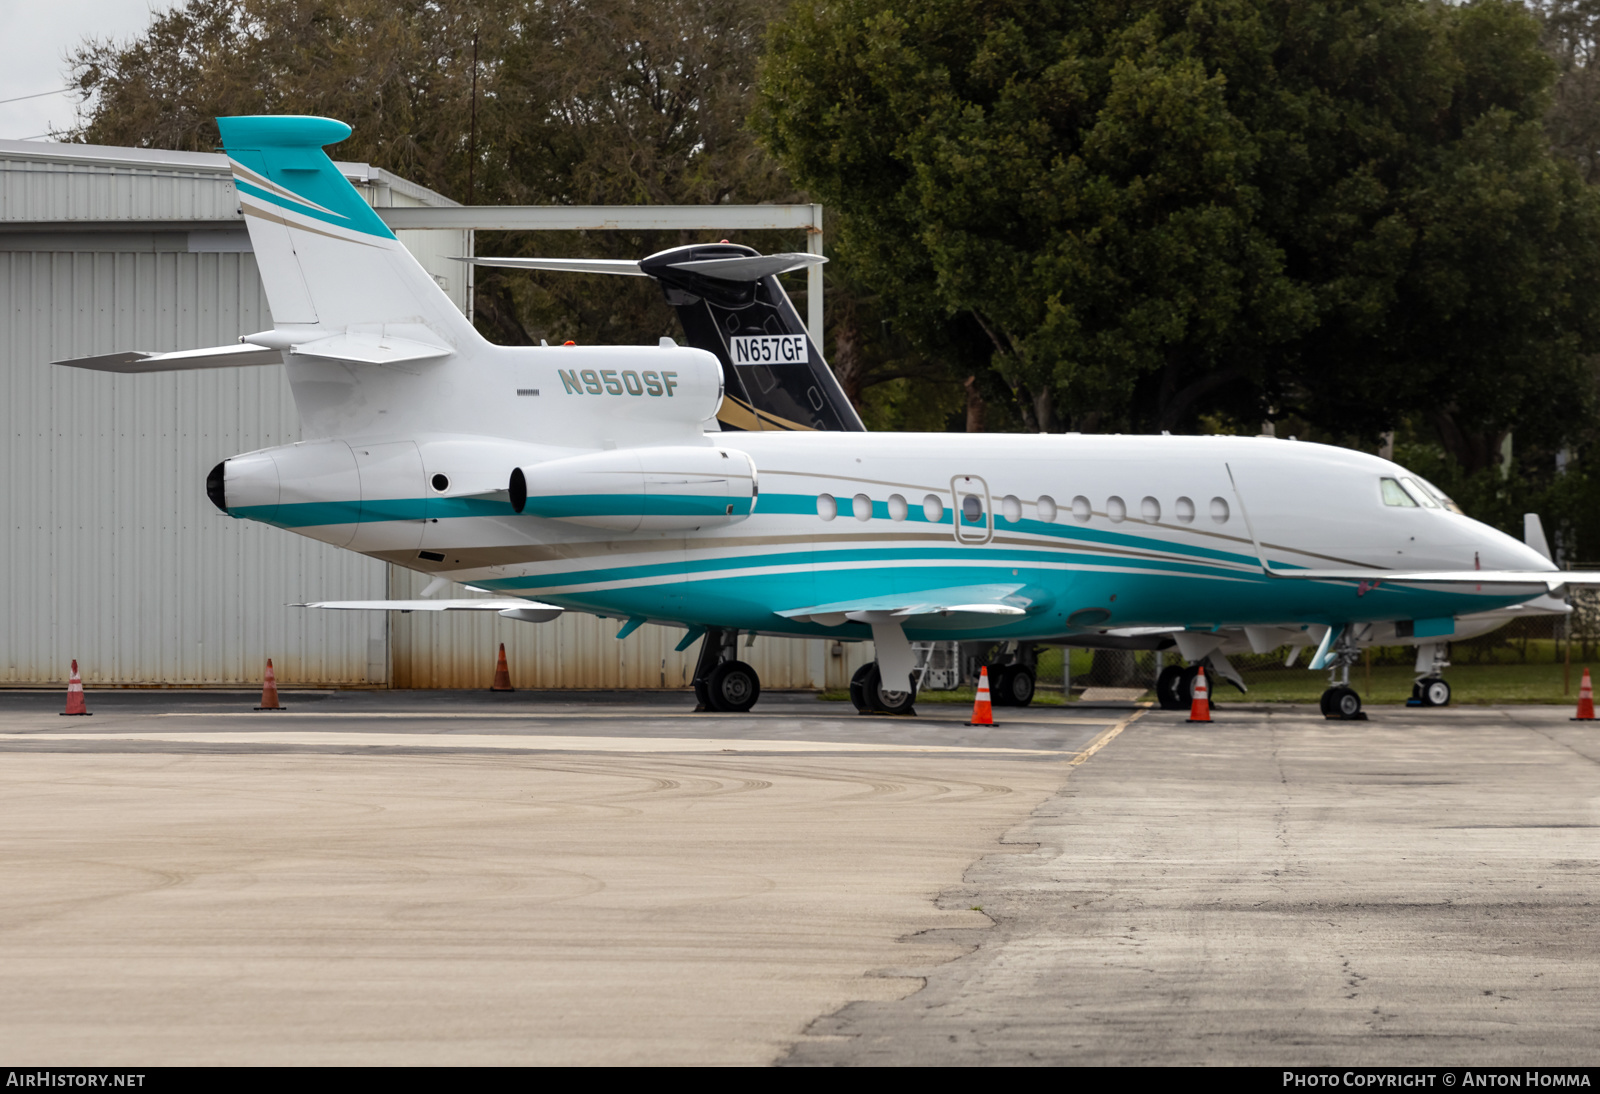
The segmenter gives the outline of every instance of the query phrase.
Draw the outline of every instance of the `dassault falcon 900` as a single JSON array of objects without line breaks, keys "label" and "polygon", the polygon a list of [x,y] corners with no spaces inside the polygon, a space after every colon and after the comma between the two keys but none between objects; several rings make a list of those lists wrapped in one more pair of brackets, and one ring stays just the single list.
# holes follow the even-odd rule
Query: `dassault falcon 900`
[{"label": "dassault falcon 900", "polygon": [[341,121],[287,116],[217,119],[275,325],[227,347],[168,353],[129,352],[59,363],[125,373],[282,363],[303,424],[303,441],[223,459],[205,483],[219,509],[494,594],[477,600],[323,602],[326,608],[491,611],[533,623],[573,610],[624,620],[619,638],[646,622],[684,629],[682,648],[703,641],[693,684],[705,710],[747,711],[760,695],[755,671],[736,658],[738,632],[874,641],[876,656],[851,689],[861,709],[908,712],[918,683],[913,641],[955,640],[996,650],[1000,697],[1023,703],[1033,694],[1033,653],[1042,645],[1177,649],[1192,666],[1168,668],[1158,687],[1164,705],[1183,705],[1197,665],[1234,680],[1229,649],[1314,648],[1309,668],[1331,672],[1322,707],[1331,717],[1360,714],[1347,670],[1365,644],[1416,644],[1421,701],[1445,703],[1444,642],[1501,624],[1504,610],[1552,596],[1567,583],[1600,583],[1600,575],[1557,571],[1534,519],[1525,544],[1462,515],[1441,492],[1399,465],[1363,453],[1290,440],[1229,437],[865,433],[776,277],[819,256],[762,254],[729,243],[676,248],[633,264],[553,260],[478,261],[654,276],[682,320],[690,345],[505,347],[485,342],[322,151],[351,133]]}]

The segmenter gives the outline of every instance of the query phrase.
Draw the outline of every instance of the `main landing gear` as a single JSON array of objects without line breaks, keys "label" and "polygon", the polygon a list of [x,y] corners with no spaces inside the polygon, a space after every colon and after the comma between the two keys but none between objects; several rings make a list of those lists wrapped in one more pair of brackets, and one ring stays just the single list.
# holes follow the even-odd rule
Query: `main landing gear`
[{"label": "main landing gear", "polygon": [[1193,687],[1199,673],[1201,662],[1190,666],[1168,665],[1158,675],[1155,688],[1160,708],[1164,710],[1185,711],[1191,710]]},{"label": "main landing gear", "polygon": [[[1008,642],[986,647],[978,646],[979,653],[967,665],[973,678],[977,679],[979,667],[987,669],[992,705],[1000,707],[1028,707],[1034,699],[1037,685],[1037,659],[1038,649],[1026,643]],[[975,647],[964,647],[964,651]]]},{"label": "main landing gear", "polygon": [[916,713],[913,706],[916,692],[886,688],[876,661],[860,666],[852,677],[849,688],[851,701],[860,714],[912,715]]},{"label": "main landing gear", "polygon": [[1321,712],[1325,718],[1343,720],[1367,720],[1367,715],[1363,711],[1360,697],[1349,685],[1350,668],[1359,658],[1360,654],[1350,627],[1346,626],[1330,650],[1328,661],[1330,686],[1322,695],[1320,701]]},{"label": "main landing gear", "polygon": [[698,703],[696,712],[745,713],[754,706],[760,696],[760,683],[758,675],[750,665],[737,660],[738,631],[732,628],[708,627],[702,644],[693,679],[693,686]]},{"label": "main landing gear", "polygon": [[1451,697],[1451,687],[1440,674],[1450,664],[1446,657],[1447,647],[1442,643],[1427,643],[1419,646],[1415,668],[1417,675],[1411,696],[1406,705],[1411,706],[1431,707],[1448,705]]}]

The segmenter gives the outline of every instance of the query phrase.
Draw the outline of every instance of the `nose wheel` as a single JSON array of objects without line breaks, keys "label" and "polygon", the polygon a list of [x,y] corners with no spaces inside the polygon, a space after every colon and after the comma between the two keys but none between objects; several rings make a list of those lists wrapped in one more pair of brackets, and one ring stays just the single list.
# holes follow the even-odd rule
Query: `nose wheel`
[{"label": "nose wheel", "polygon": [[1360,696],[1348,686],[1338,685],[1328,689],[1322,694],[1320,704],[1321,711],[1325,718],[1341,720],[1367,720],[1367,715],[1363,712]]}]

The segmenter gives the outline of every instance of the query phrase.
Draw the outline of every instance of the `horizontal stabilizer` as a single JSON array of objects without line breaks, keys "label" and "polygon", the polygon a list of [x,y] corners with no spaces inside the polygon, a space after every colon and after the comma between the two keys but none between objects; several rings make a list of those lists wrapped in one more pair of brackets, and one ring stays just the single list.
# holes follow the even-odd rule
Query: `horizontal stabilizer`
[{"label": "horizontal stabilizer", "polygon": [[873,623],[888,619],[902,620],[930,616],[965,616],[990,617],[996,624],[1007,618],[1024,616],[1030,600],[1017,595],[1022,585],[984,585],[941,589],[857,600],[775,612],[781,617],[801,622],[815,622],[824,626],[837,626],[846,622]]},{"label": "horizontal stabilizer", "polygon": [[504,616],[526,622],[546,622],[554,619],[563,613],[563,608],[533,601],[511,598],[478,598],[453,600],[439,599],[345,601],[314,602],[292,605],[298,607],[344,610],[398,611],[402,612],[425,611],[492,611]]},{"label": "horizontal stabilizer", "polygon": [[[686,260],[667,263],[668,267],[723,281],[754,282],[765,277],[819,265],[828,261],[824,255],[799,252]],[[563,272],[647,276],[639,261],[604,259],[464,257],[455,260],[481,266]]]},{"label": "horizontal stabilizer", "polygon": [[672,269],[684,270],[720,280],[737,281],[757,281],[765,277],[823,264],[827,257],[817,254],[795,252],[683,261],[668,263]]},{"label": "horizontal stabilizer", "polygon": [[523,258],[457,257],[458,261],[480,266],[576,273],[607,274],[633,276],[646,276],[637,260],[552,258]]},{"label": "horizontal stabilizer", "polygon": [[288,350],[292,354],[381,365],[441,358],[454,352],[448,348],[417,341],[372,333],[344,333],[294,345]]},{"label": "horizontal stabilizer", "polygon": [[59,365],[116,373],[134,374],[261,365],[276,365],[284,363],[281,351],[248,344],[237,344],[227,346],[162,353],[132,351],[52,362]]}]

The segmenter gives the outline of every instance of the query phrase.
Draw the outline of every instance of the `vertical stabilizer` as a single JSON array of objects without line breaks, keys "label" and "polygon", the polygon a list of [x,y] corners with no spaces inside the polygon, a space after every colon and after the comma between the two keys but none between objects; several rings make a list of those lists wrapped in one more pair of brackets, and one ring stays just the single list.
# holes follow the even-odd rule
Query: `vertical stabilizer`
[{"label": "vertical stabilizer", "polygon": [[314,327],[327,332],[372,331],[402,327],[423,327],[456,349],[481,341],[471,325],[325,154],[323,147],[346,139],[351,127],[333,119],[303,116],[256,116],[217,119],[276,327]]},{"label": "vertical stabilizer", "polygon": [[679,247],[650,256],[639,263],[640,270],[660,283],[668,303],[675,308],[690,346],[714,353],[723,365],[727,397],[718,415],[722,428],[751,431],[786,430],[864,431],[864,426],[772,270],[786,266],[768,260],[811,256],[764,256],[746,246],[722,243]]}]

